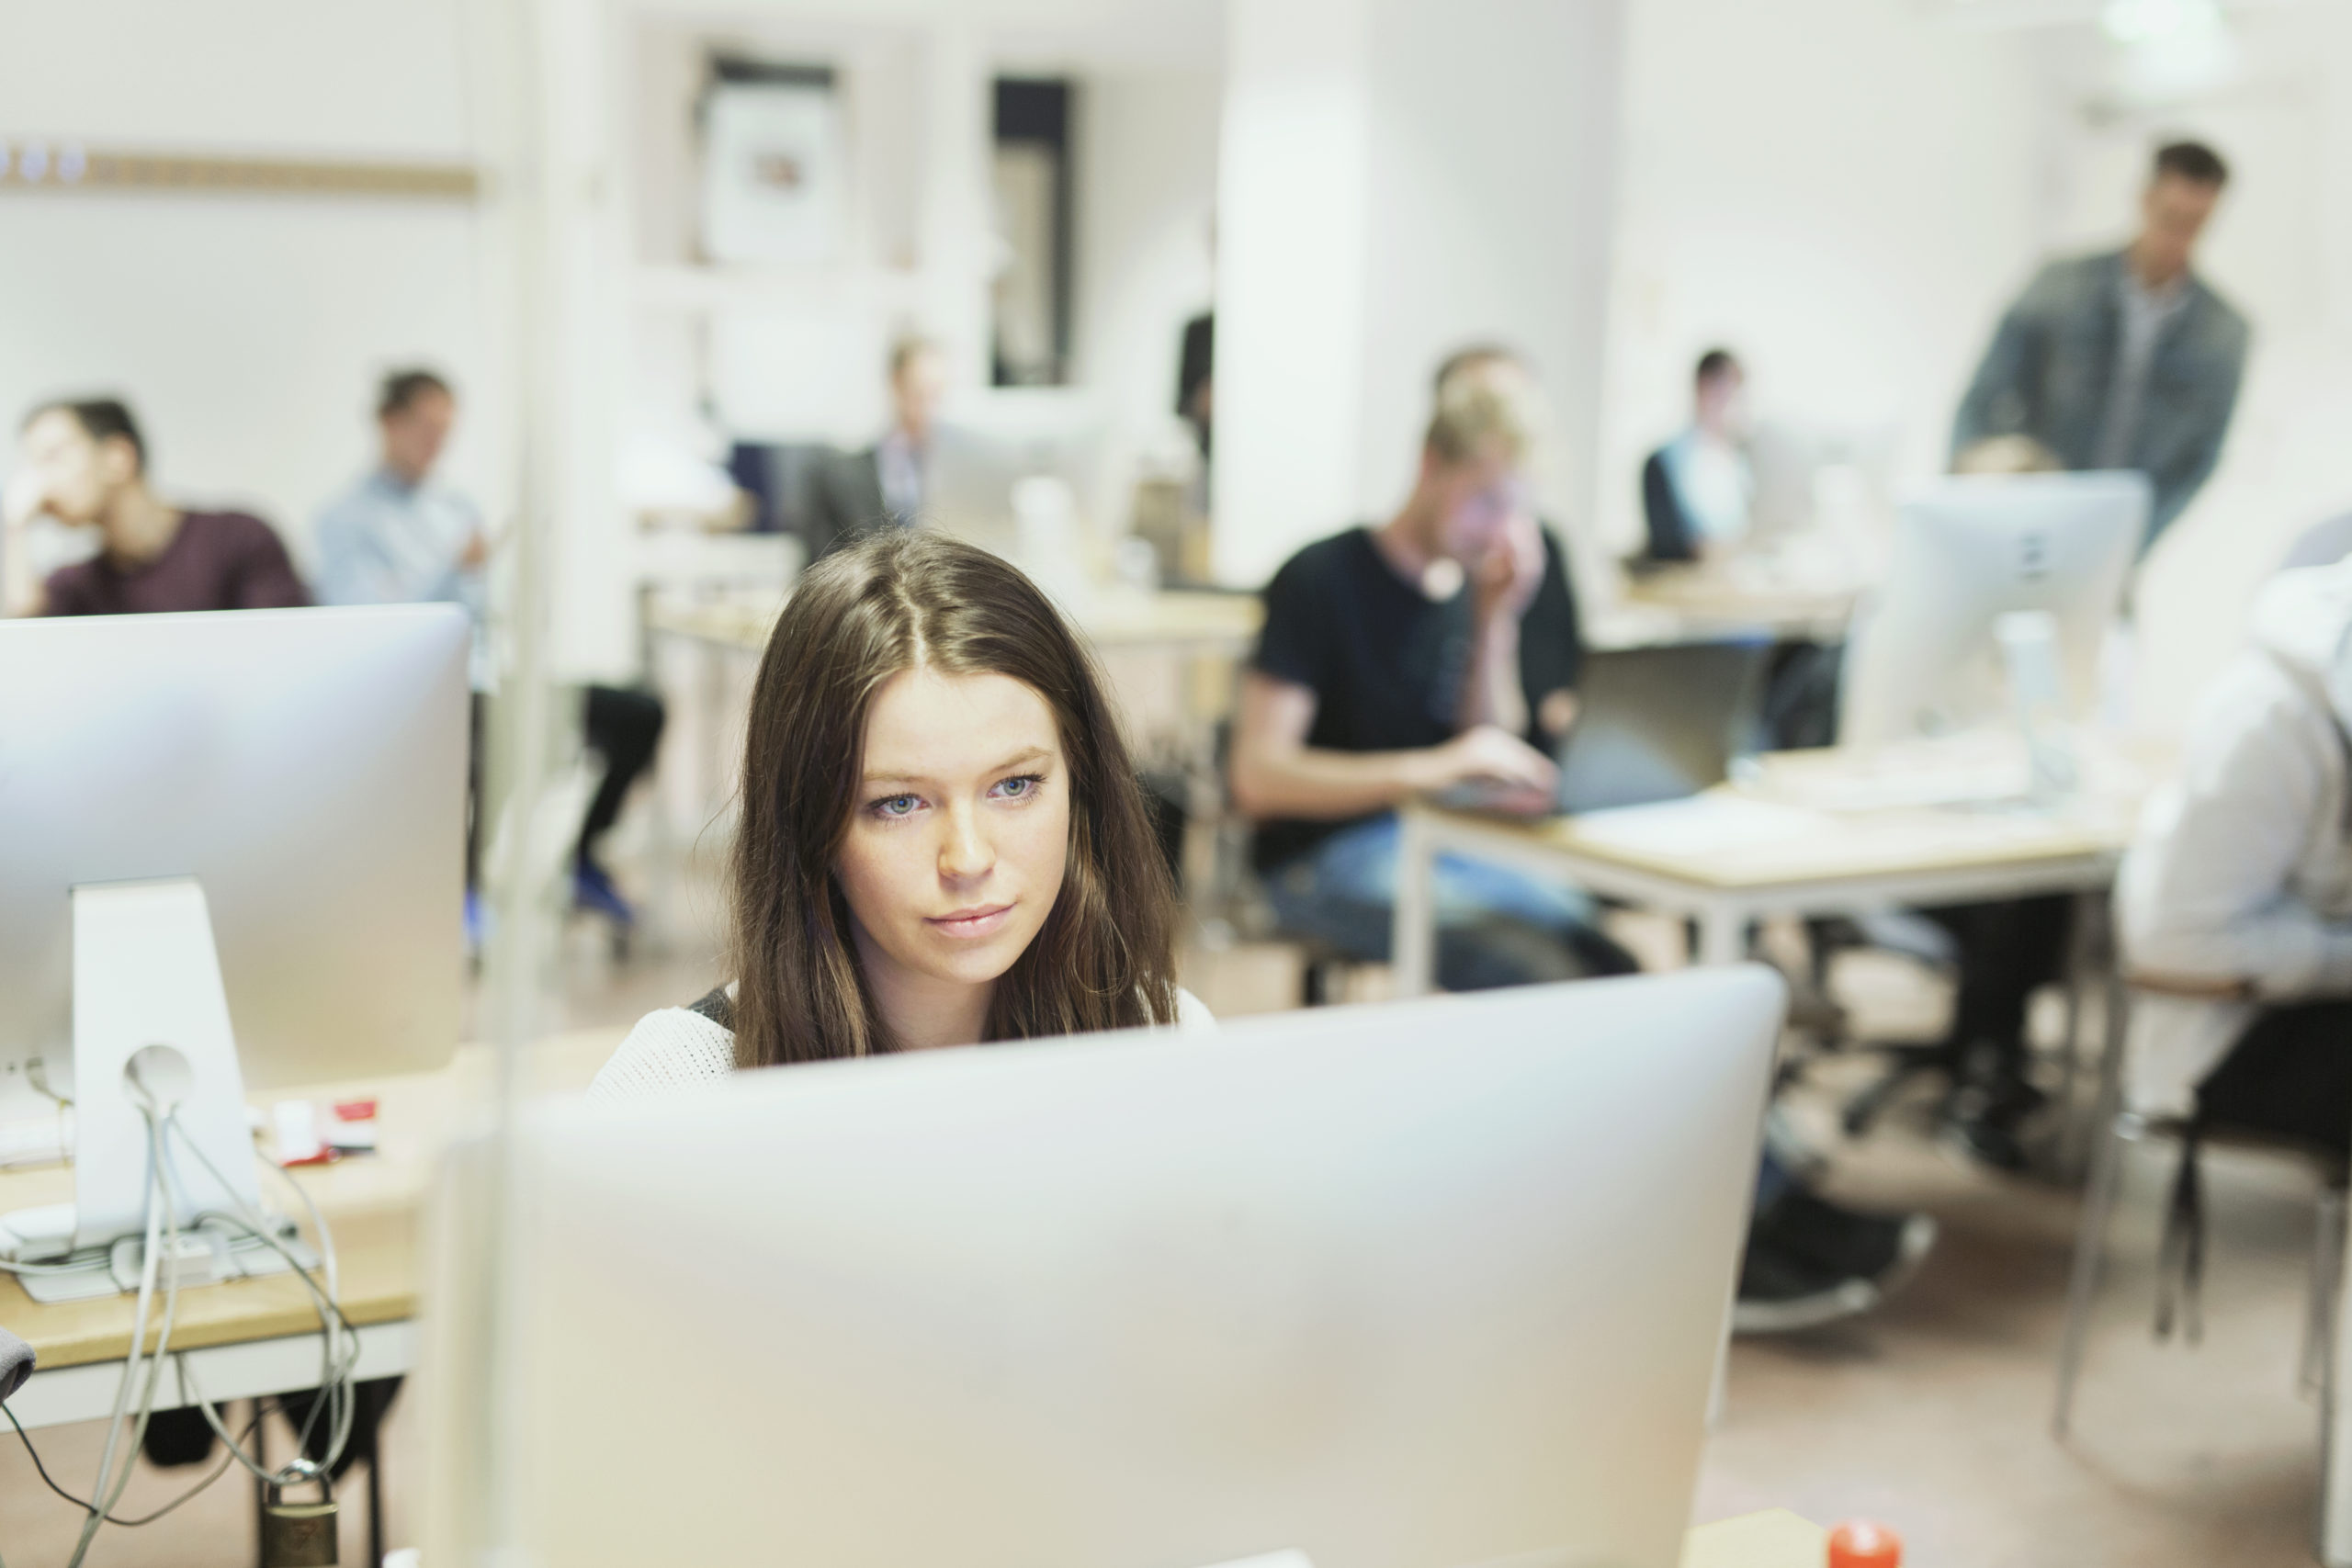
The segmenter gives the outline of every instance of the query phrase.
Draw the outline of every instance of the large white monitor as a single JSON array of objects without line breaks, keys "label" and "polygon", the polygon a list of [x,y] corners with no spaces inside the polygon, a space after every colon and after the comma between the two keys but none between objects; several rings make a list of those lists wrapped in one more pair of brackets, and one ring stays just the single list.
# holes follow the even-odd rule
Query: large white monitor
[{"label": "large white monitor", "polygon": [[1887,581],[1858,617],[1847,655],[1839,733],[1842,744],[1868,744],[1970,728],[2007,712],[2007,688],[1994,627],[2004,613],[2039,610],[2055,620],[2066,707],[2075,720],[2088,716],[2097,703],[2100,655],[2147,520],[2151,493],[2145,476],[2129,471],[2069,474],[1953,477],[1934,481],[1903,502]]},{"label": "large white monitor", "polygon": [[29,1062],[40,1060],[54,1088],[70,1084],[74,1025],[74,887],[188,878],[201,890],[244,1080],[262,1088],[435,1067],[449,1059],[460,1021],[469,622],[455,605],[17,620],[0,624],[0,1087],[21,1097]]},{"label": "large white monitor", "polygon": [[[1783,986],[1752,966],[1248,1019],[1212,1037],[1125,1034],[769,1070],[634,1107],[563,1103],[537,1110],[518,1134],[510,1332],[492,1359],[465,1346],[481,1257],[439,1276],[438,1473],[462,1486],[482,1474],[465,1432],[506,1431],[510,1515],[532,1559],[576,1565],[781,1561],[815,1568],[1204,1568],[1295,1549],[1318,1568],[1444,1568],[1493,1563],[1669,1568],[1679,1560],[1749,1205]],[[463,1413],[492,1371],[511,1376],[512,1404],[482,1424]],[[460,1530],[480,1505],[445,1497],[444,1525]],[[460,1188],[449,1213],[481,1213]]]}]

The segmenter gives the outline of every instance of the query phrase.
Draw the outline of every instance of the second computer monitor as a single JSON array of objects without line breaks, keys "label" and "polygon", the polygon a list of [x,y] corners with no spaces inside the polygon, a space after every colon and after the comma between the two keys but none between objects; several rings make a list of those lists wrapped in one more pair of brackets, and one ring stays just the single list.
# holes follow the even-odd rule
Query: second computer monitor
[{"label": "second computer monitor", "polygon": [[1848,654],[1838,739],[1847,745],[1877,743],[1996,722],[2009,711],[1995,624],[2007,612],[2040,611],[2054,620],[2068,716],[2086,719],[2096,706],[2101,652],[2149,514],[2150,491],[2145,476],[2129,471],[1942,479],[1913,494],[1902,506],[1893,560],[1883,588],[1858,619]]},{"label": "second computer monitor", "polygon": [[20,620],[0,624],[0,1100],[37,1058],[61,1092],[74,1052],[73,889],[82,886],[192,878],[204,895],[245,1086],[256,1089],[436,1066],[449,1059],[459,1026],[469,623],[456,605],[429,605]]}]

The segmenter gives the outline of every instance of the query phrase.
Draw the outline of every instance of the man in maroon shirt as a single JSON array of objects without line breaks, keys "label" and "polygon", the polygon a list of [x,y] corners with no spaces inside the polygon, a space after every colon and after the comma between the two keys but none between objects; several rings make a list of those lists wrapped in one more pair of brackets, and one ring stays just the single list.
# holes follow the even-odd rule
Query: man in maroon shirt
[{"label": "man in maroon shirt", "polygon": [[[143,440],[127,406],[108,399],[47,403],[34,410],[21,428],[21,464],[0,503],[0,571],[5,571],[5,610],[13,615],[78,615],[227,610],[295,606],[311,602],[275,532],[263,520],[239,512],[185,512],[164,502],[148,487]],[[102,547],[91,559],[58,570],[37,582],[24,564],[30,523],[44,512],[71,527],[96,529]]]}]

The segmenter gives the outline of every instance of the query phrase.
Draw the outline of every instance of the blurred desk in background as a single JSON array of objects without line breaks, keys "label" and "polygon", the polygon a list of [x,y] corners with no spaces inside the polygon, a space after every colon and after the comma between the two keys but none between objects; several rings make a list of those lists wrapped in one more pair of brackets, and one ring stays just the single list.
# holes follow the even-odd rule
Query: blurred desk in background
[{"label": "blurred desk in background", "polygon": [[1422,995],[1432,987],[1436,926],[1431,872],[1441,853],[1488,860],[1696,923],[1698,963],[1738,962],[1749,922],[1770,916],[1834,914],[2068,893],[2105,894],[2136,823],[2141,799],[2167,769],[2161,749],[2129,741],[2083,757],[2084,789],[2063,807],[2039,808],[2020,798],[2025,777],[2022,741],[2005,765],[2006,741],[1996,735],[1907,747],[1781,753],[1759,759],[1751,777],[1681,801],[1523,821],[1411,806],[1404,810],[1393,941],[1398,994]]},{"label": "blurred desk in background", "polygon": [[[1237,659],[1247,651],[1262,621],[1262,605],[1255,594],[1194,590],[1142,591],[1119,587],[1103,589],[1068,609],[1080,629],[1102,650],[1219,654]],[[661,593],[648,599],[646,619],[649,629],[755,655],[763,652],[783,603],[781,594],[729,595],[699,600]]]},{"label": "blurred desk in background", "polygon": [[[1101,656],[1139,758],[1148,764],[1196,773],[1211,765],[1215,726],[1232,707],[1236,672],[1262,623],[1262,604],[1255,594],[1192,590],[1146,591],[1114,585],[1101,588],[1067,609]],[[650,668],[672,704],[679,733],[665,753],[662,819],[697,836],[730,793],[752,679],[785,599],[781,591],[718,593],[648,592],[641,603]]]},{"label": "blurred desk in background", "polygon": [[1653,569],[1630,577],[1618,604],[1596,616],[1588,639],[1598,647],[1625,647],[1746,636],[1835,644],[1843,639],[1860,593],[1858,587],[1782,580],[1770,573],[1692,566],[1674,566]]}]

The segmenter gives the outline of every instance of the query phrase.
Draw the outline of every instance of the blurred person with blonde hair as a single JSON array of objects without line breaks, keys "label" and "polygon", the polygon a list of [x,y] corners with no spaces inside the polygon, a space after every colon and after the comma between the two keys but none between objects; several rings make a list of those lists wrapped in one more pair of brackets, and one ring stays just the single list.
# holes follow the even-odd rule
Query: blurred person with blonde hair
[{"label": "blurred person with blonde hair", "polygon": [[[1494,781],[1546,802],[1556,774],[1549,751],[1570,718],[1581,650],[1560,548],[1537,524],[1522,474],[1531,439],[1519,400],[1457,365],[1429,423],[1412,492],[1385,524],[1351,529],[1304,547],[1282,568],[1265,592],[1266,621],[1243,686],[1230,777],[1236,801],[1257,823],[1252,856],[1283,926],[1369,962],[1386,959],[1394,894],[1397,807],[1411,797],[1470,780]],[[1449,861],[1440,870],[1440,977],[1452,989],[1625,971],[1632,961],[1593,928],[1590,902],[1574,892],[1481,863]]]},{"label": "blurred person with blonde hair", "polygon": [[[1532,381],[1515,355],[1474,348],[1445,366],[1413,489],[1393,517],[1307,545],[1281,569],[1265,592],[1266,622],[1244,681],[1230,772],[1234,801],[1258,823],[1252,856],[1282,927],[1363,962],[1388,958],[1395,897],[1400,805],[1470,779],[1517,789],[1532,810],[1549,807],[1557,773],[1550,753],[1571,721],[1581,652],[1561,548],[1534,518],[1523,475],[1532,445],[1525,408]],[[1791,1331],[1872,1308],[1933,1245],[1931,1219],[1854,1213],[1816,1198],[1771,1156],[1765,1160],[1734,1322],[1742,1332]],[[1634,960],[1598,929],[1594,905],[1577,891],[1490,863],[1444,856],[1435,869],[1438,980],[1448,990],[1470,989],[1631,972]]]}]

